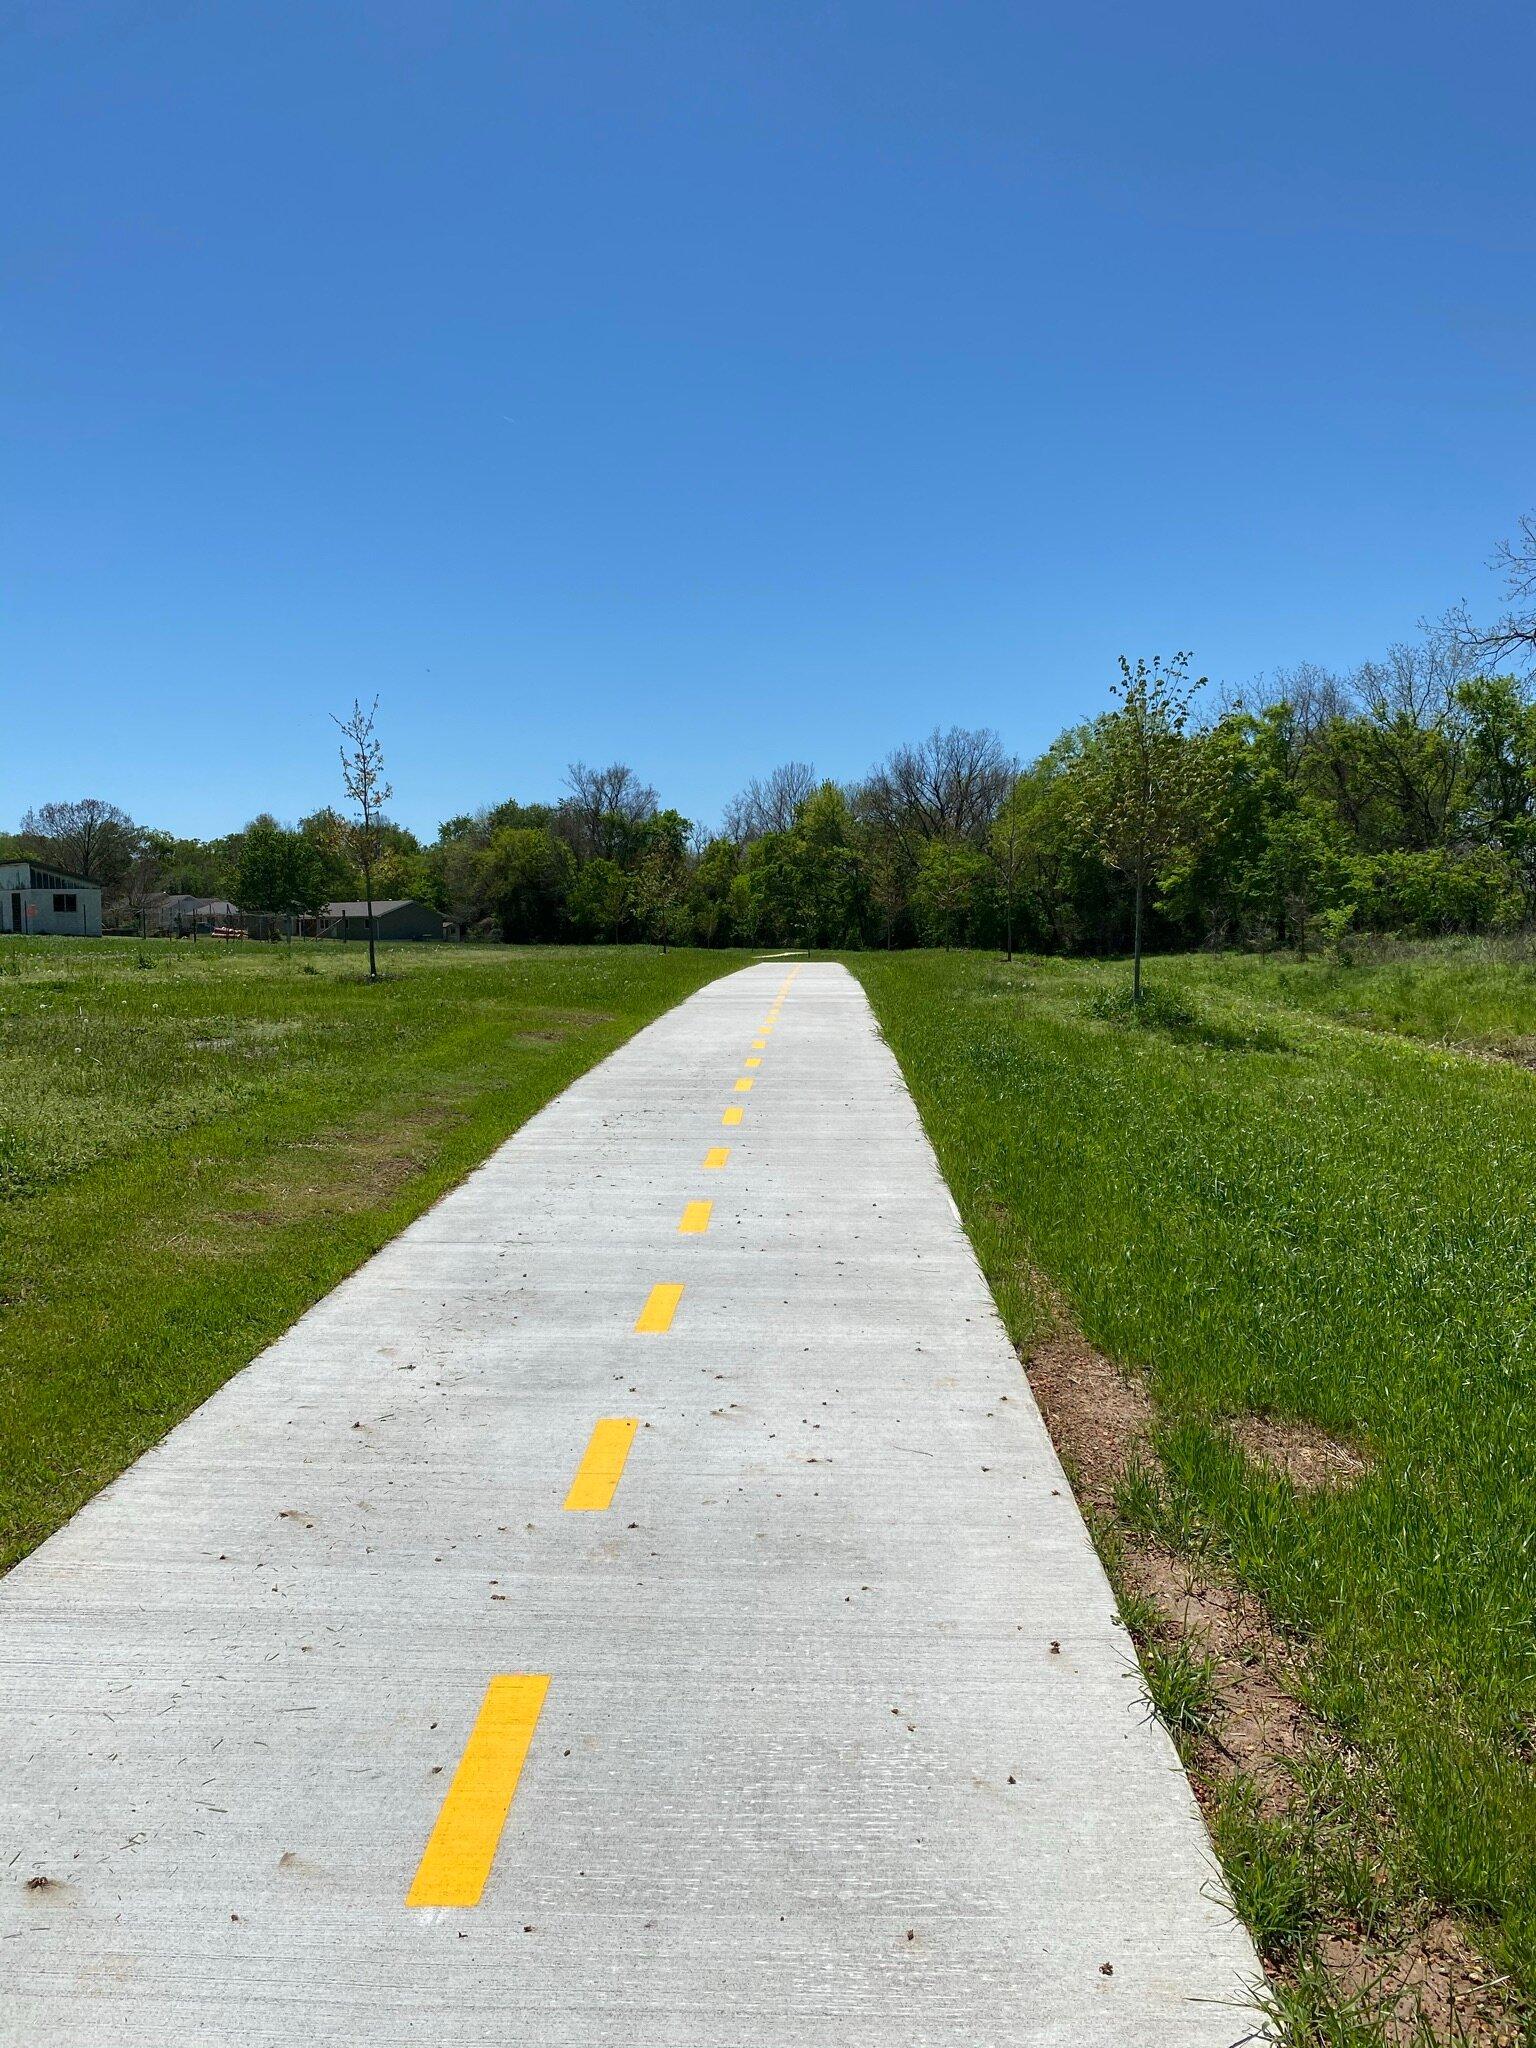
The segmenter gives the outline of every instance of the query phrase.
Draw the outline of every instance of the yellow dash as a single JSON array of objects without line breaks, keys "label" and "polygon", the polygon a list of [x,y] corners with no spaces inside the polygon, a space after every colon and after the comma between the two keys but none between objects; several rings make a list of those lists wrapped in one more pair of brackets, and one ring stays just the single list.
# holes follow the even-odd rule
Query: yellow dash
[{"label": "yellow dash", "polygon": [[548,1675],[520,1674],[492,1677],[405,1902],[410,1907],[469,1907],[479,1904],[550,1682]]},{"label": "yellow dash", "polygon": [[743,1063],[745,1067],[752,1068],[757,1068],[761,1066],[761,1057],[750,1056],[745,1058]]},{"label": "yellow dash", "polygon": [[693,1200],[686,1203],[678,1227],[680,1234],[701,1234],[708,1230],[712,1209],[712,1202],[707,1200]]},{"label": "yellow dash", "polygon": [[739,1106],[730,1106],[724,1111],[721,1123],[725,1126],[737,1126],[741,1124],[744,1110]]},{"label": "yellow dash", "polygon": [[723,1147],[711,1147],[707,1151],[703,1161],[704,1169],[723,1169],[729,1160],[729,1148]]},{"label": "yellow dash", "polygon": [[738,1077],[734,1084],[735,1092],[750,1092],[754,1084],[753,1079],[749,1077]]},{"label": "yellow dash", "polygon": [[652,1288],[642,1311],[634,1326],[635,1333],[664,1333],[669,1330],[684,1290],[682,1284],[660,1283]]},{"label": "yellow dash", "polygon": [[610,1507],[624,1469],[639,1419],[630,1417],[601,1418],[594,1426],[588,1444],[563,1505],[568,1511],[603,1511]]},{"label": "yellow dash", "polygon": [[766,1048],[766,1036],[759,1036],[752,1041],[753,1050],[760,1052]]}]

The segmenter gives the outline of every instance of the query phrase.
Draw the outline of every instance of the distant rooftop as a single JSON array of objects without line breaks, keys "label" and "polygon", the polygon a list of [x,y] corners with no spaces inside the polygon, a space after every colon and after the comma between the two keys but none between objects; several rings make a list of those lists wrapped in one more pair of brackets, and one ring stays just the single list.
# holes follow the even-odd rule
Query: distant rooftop
[{"label": "distant rooftop", "polygon": [[[29,859],[0,862],[0,877],[4,877],[6,888],[45,889],[99,890],[100,884],[87,878],[83,878]],[[24,873],[28,876],[27,880],[15,879]]]},{"label": "distant rooftop", "polygon": [[[365,900],[329,902],[323,908],[323,915],[330,917],[368,917],[369,908]],[[373,915],[378,916],[403,908],[420,908],[435,916],[440,914],[418,899],[398,899],[380,900],[376,899],[372,907]]]}]

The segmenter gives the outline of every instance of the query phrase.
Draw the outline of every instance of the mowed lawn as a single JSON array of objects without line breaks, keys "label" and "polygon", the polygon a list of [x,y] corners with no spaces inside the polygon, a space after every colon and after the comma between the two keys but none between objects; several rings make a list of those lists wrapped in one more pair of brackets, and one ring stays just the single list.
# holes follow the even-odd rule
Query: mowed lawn
[{"label": "mowed lawn", "polygon": [[368,985],[362,946],[0,940],[0,1568],[22,1555],[565,1086],[647,1022],[747,956],[634,948],[383,948],[380,983]]},{"label": "mowed lawn", "polygon": [[[1302,1654],[1306,1697],[1348,1744],[1363,1835],[1343,1848],[1350,1915],[1368,1924],[1381,1889],[1465,1916],[1482,1949],[1536,2001],[1536,1076],[1518,1066],[1436,1047],[1447,1036],[1517,1047],[1536,1027],[1536,975],[1518,956],[1451,947],[1361,967],[1223,958],[1150,963],[1168,1020],[1151,1029],[1101,1014],[1129,968],[932,954],[851,957],[910,1083],[1013,1335],[1026,1347],[1049,1318],[1031,1269],[1048,1280],[1091,1343],[1144,1374],[1156,1403],[1160,1480],[1140,1494],[1160,1538],[1211,1562],[1257,1593]],[[1303,1418],[1360,1450],[1366,1472],[1339,1489],[1305,1492],[1240,1449],[1222,1418]],[[1262,1924],[1278,1883],[1294,1883],[1270,1945],[1304,1934],[1314,1871],[1276,1869],[1287,1845],[1232,1826],[1222,1844],[1239,1898]]]}]

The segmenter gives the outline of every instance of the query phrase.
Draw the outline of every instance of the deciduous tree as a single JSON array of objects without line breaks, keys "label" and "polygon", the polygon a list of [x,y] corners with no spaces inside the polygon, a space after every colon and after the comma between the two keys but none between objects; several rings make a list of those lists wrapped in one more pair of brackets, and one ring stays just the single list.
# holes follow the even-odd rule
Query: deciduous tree
[{"label": "deciduous tree", "polygon": [[343,736],[340,752],[345,797],[356,807],[356,817],[350,823],[351,849],[363,876],[368,926],[369,980],[377,981],[374,873],[381,847],[382,808],[394,792],[384,776],[383,749],[375,731],[379,700],[376,696],[367,710],[355,698],[351,713],[345,720],[332,716]]},{"label": "deciduous tree", "polygon": [[1145,907],[1166,863],[1192,839],[1200,821],[1202,790],[1196,770],[1198,758],[1184,743],[1194,697],[1206,679],[1190,680],[1191,655],[1180,651],[1169,662],[1120,659],[1120,681],[1112,687],[1119,707],[1099,721],[1077,773],[1075,801],[1084,828],[1107,865],[1126,879],[1133,892],[1133,1002],[1142,1001],[1142,953]]}]

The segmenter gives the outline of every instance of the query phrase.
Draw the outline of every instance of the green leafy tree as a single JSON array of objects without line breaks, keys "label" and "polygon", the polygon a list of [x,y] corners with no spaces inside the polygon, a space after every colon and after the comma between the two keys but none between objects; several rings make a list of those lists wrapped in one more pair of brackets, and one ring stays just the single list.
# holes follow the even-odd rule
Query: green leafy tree
[{"label": "green leafy tree", "polygon": [[317,916],[326,903],[353,897],[361,881],[352,859],[348,822],[334,808],[326,807],[300,820],[297,830],[300,843],[295,856],[295,906],[303,912]]},{"label": "green leafy tree", "polygon": [[731,891],[739,873],[738,843],[723,834],[711,840],[693,864],[688,894],[691,923],[698,942],[705,945],[731,944],[735,929]]},{"label": "green leafy tree", "polygon": [[868,894],[853,816],[842,792],[828,781],[804,796],[789,829],[766,832],[749,843],[744,867],[756,905],[755,927],[773,942],[814,948],[860,943],[868,913]]},{"label": "green leafy tree", "polygon": [[1190,680],[1190,654],[1179,651],[1169,663],[1120,660],[1121,679],[1113,688],[1119,707],[1099,721],[1076,775],[1076,808],[1084,830],[1108,867],[1125,878],[1133,896],[1133,1002],[1141,1003],[1143,934],[1146,907],[1166,865],[1195,839],[1204,820],[1207,795],[1198,771],[1199,757],[1185,743],[1193,698],[1206,679]]},{"label": "green leafy tree", "polygon": [[1464,809],[1460,824],[1463,835],[1475,841],[1497,844],[1507,856],[1522,898],[1522,922],[1536,917],[1536,705],[1530,701],[1525,684],[1512,675],[1474,677],[1461,685],[1457,697],[1468,719]]},{"label": "green leafy tree", "polygon": [[912,892],[913,908],[919,935],[925,944],[951,948],[985,943],[995,928],[996,906],[994,871],[988,857],[979,847],[951,839],[932,839],[923,847]]},{"label": "green leafy tree", "polygon": [[246,826],[234,877],[235,897],[244,912],[281,913],[291,908],[293,868],[289,838],[275,818],[263,813]]},{"label": "green leafy tree", "polygon": [[26,811],[20,822],[20,837],[27,850],[110,893],[122,887],[132,863],[139,831],[128,814],[118,806],[98,797],[50,802]]},{"label": "green leafy tree", "polygon": [[614,860],[599,855],[578,867],[571,883],[567,908],[570,924],[576,934],[585,939],[612,942],[618,939],[630,910],[630,882],[622,867]]},{"label": "green leafy tree", "polygon": [[1012,962],[1015,948],[1015,927],[1029,850],[1032,816],[1031,789],[1022,776],[1017,774],[990,829],[989,845],[1004,928],[1005,957]]},{"label": "green leafy tree", "polygon": [[1269,899],[1276,928],[1305,955],[1313,922],[1319,914],[1345,908],[1351,881],[1349,862],[1335,823],[1321,804],[1306,801],[1270,819],[1264,852],[1258,864],[1258,877]]},{"label": "green leafy tree", "polygon": [[568,847],[549,830],[526,827],[504,827],[493,834],[481,857],[481,885],[507,942],[535,942],[559,937],[564,921],[566,905],[575,872],[575,860]]},{"label": "green leafy tree", "polygon": [[633,905],[643,933],[665,951],[672,944],[685,942],[691,933],[687,910],[687,841],[692,825],[675,810],[664,810],[644,823],[644,849],[633,878]]}]

